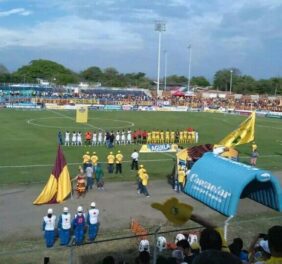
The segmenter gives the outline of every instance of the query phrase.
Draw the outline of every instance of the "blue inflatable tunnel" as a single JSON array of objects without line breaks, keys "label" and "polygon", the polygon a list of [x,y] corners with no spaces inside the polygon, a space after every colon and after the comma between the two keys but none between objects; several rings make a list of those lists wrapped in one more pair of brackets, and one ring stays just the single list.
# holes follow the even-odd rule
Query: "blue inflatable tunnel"
[{"label": "blue inflatable tunnel", "polygon": [[187,178],[184,190],[186,194],[198,200],[217,211],[227,216],[236,215],[239,200],[245,198],[249,198],[268,207],[281,212],[282,210],[282,193],[279,181],[270,172],[263,170],[238,162],[216,155],[211,152],[207,152],[193,166]]}]

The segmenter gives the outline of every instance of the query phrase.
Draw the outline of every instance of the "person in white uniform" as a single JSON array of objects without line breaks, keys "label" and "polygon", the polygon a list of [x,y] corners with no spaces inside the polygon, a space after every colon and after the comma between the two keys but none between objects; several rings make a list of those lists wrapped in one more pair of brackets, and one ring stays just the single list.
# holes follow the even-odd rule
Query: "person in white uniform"
[{"label": "person in white uniform", "polygon": [[58,223],[58,229],[60,241],[60,245],[68,245],[70,240],[71,234],[71,215],[69,212],[68,206],[63,208],[63,213],[60,215]]},{"label": "person in white uniform", "polygon": [[42,229],[44,232],[44,236],[47,248],[53,247],[53,246],[55,242],[55,231],[56,217],[53,213],[53,209],[51,208],[49,208],[47,212],[47,215],[43,217],[43,220]]},{"label": "person in white uniform", "polygon": [[70,133],[71,132],[67,131],[65,133],[65,144],[63,145],[68,146],[70,145]]},{"label": "person in white uniform", "polygon": [[97,236],[99,220],[99,209],[96,208],[96,203],[94,202],[92,202],[88,211],[87,217],[88,231],[88,236],[90,241],[91,241],[95,240],[96,236]]}]

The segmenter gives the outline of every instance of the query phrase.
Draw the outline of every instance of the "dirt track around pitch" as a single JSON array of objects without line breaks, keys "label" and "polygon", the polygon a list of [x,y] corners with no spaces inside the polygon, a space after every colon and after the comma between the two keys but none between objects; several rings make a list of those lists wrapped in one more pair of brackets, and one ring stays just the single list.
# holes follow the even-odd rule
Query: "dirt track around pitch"
[{"label": "dirt track around pitch", "polygon": [[[219,214],[201,203],[184,194],[177,194],[165,180],[158,180],[156,181],[151,181],[148,189],[150,193],[151,197],[148,198],[137,194],[135,182],[114,182],[106,184],[104,191],[94,189],[86,194],[84,198],[78,198],[69,199],[61,204],[36,206],[31,203],[42,190],[43,186],[39,185],[3,186],[0,187],[0,210],[1,214],[0,221],[0,241],[6,240],[36,238],[42,235],[41,229],[42,219],[49,207],[53,208],[54,212],[57,216],[61,213],[64,206],[68,206],[72,215],[76,212],[77,206],[82,205],[86,211],[93,200],[100,210],[100,215],[101,229],[108,230],[110,229],[129,228],[131,218],[135,218],[147,225],[165,224],[166,220],[160,212],[150,207],[151,202],[162,202],[171,197],[176,197],[182,202],[190,204],[194,207],[194,212],[206,217],[214,218],[218,218]],[[238,210],[238,216],[242,216],[247,213],[248,215],[254,214],[265,213],[265,215],[273,213],[274,211],[249,199],[245,199],[240,202]],[[282,172],[274,174],[279,176],[280,184],[282,183]]]}]

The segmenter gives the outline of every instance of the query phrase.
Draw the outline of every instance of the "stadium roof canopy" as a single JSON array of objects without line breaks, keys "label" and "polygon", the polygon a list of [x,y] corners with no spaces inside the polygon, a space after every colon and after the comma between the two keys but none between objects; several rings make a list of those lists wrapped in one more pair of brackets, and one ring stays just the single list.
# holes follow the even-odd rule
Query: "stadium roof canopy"
[{"label": "stadium roof canopy", "polygon": [[281,212],[282,210],[282,192],[278,179],[269,172],[235,161],[207,152],[195,163],[190,172],[185,185],[184,192],[190,196],[198,200],[217,211],[227,216],[236,215],[238,204],[241,198],[249,198],[268,207]]}]

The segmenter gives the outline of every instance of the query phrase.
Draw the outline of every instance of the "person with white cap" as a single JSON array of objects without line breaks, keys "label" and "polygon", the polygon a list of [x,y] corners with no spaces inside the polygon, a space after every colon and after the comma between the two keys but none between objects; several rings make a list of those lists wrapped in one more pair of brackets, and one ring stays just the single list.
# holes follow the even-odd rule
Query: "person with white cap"
[{"label": "person with white cap", "polygon": [[43,217],[43,223],[42,228],[44,232],[44,236],[46,244],[46,245],[48,248],[53,247],[53,246],[55,242],[55,227],[56,217],[53,213],[53,209],[51,208],[50,207],[47,211],[47,215]]},{"label": "person with white cap", "polygon": [[74,232],[75,241],[76,245],[81,245],[83,242],[84,238],[85,222],[86,224],[85,217],[85,216],[83,212],[83,208],[82,206],[78,206],[77,210],[77,214],[75,214],[75,216],[72,222],[72,225]]},{"label": "person with white cap", "polygon": [[71,215],[69,212],[68,206],[63,208],[63,213],[60,215],[58,223],[58,228],[60,241],[60,245],[68,245],[70,240],[71,234]]},{"label": "person with white cap", "polygon": [[99,209],[96,208],[96,203],[94,202],[92,202],[88,211],[87,217],[88,231],[88,236],[90,241],[92,241],[96,238],[98,229],[99,221]]}]

